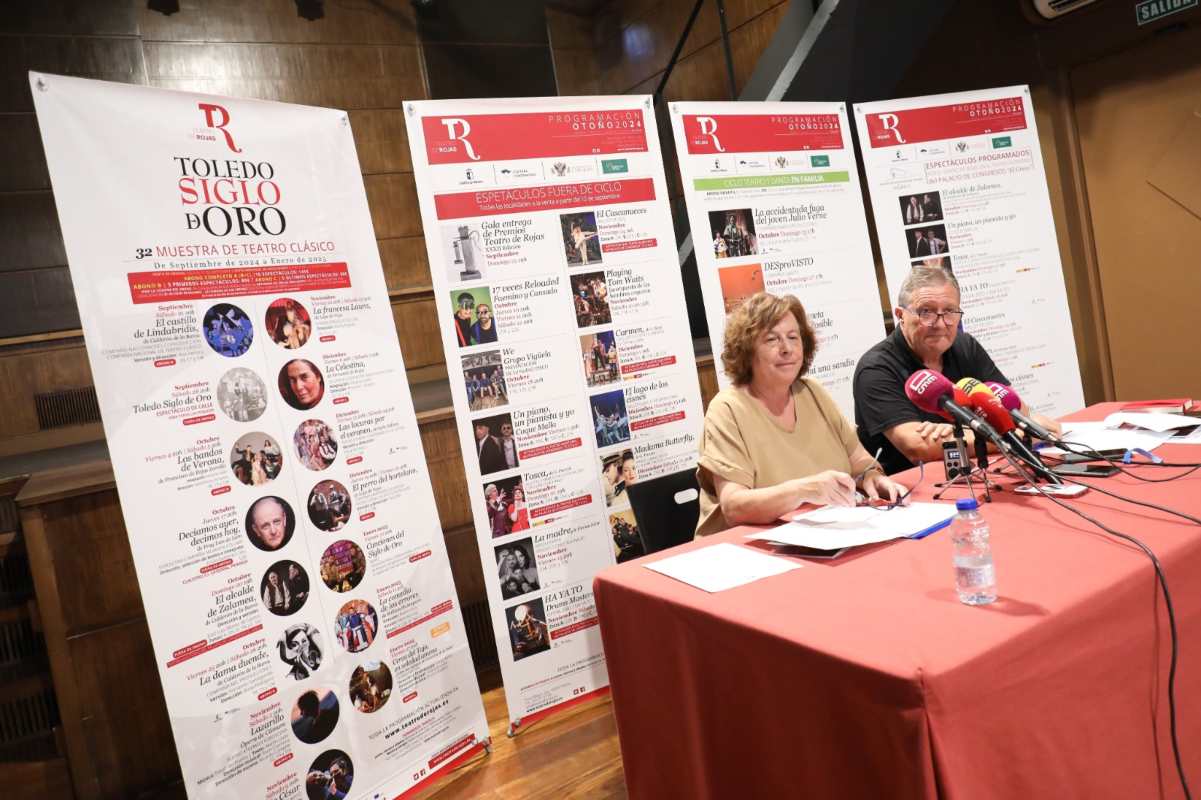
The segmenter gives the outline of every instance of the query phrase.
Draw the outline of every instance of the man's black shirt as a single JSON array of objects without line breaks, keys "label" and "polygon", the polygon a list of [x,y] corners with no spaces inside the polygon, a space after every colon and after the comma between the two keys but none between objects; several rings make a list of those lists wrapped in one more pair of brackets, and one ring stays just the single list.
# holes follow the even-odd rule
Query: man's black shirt
[{"label": "man's black shirt", "polygon": [[[884,435],[884,431],[898,424],[923,421],[946,422],[941,416],[918,409],[906,396],[904,385],[909,375],[925,367],[910,348],[899,326],[891,334],[864,354],[857,364],[853,380],[855,419],[859,439],[870,455],[882,448],[880,463],[889,475],[914,466]],[[965,377],[1008,384],[1008,380],[1001,372],[981,345],[970,334],[960,331],[944,356],[942,374],[954,383]]]}]

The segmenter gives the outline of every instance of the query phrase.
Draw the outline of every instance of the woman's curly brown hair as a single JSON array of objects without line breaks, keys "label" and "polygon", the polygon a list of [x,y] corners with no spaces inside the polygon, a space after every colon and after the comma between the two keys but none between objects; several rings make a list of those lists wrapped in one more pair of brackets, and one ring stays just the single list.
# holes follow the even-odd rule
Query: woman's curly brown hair
[{"label": "woman's curly brown hair", "polygon": [[748,298],[730,315],[726,322],[724,343],[721,357],[724,370],[735,385],[742,386],[751,383],[756,341],[761,334],[775,326],[790,311],[798,322],[803,346],[803,361],[798,374],[798,380],[809,372],[816,352],[816,338],[802,303],[793,295],[776,296],[765,292],[760,292]]}]

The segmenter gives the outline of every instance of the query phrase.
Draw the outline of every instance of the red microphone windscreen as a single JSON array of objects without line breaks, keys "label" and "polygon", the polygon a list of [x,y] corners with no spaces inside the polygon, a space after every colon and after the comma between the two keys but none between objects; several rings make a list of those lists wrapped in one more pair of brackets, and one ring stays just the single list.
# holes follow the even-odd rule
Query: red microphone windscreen
[{"label": "red microphone windscreen", "polygon": [[927,369],[923,369],[913,373],[905,383],[905,391],[907,396],[914,405],[920,409],[950,419],[949,415],[939,407],[939,399],[954,392],[954,387],[948,379],[940,373]]},{"label": "red microphone windscreen", "polygon": [[994,428],[1002,435],[1015,429],[1015,424],[1006,409],[987,386],[973,379],[962,379],[959,386],[967,386],[967,405],[978,413]]},{"label": "red microphone windscreen", "polygon": [[985,384],[994,394],[997,398],[1007,410],[1012,411],[1020,410],[1022,404],[1019,396],[1012,388],[996,382],[989,382]]}]

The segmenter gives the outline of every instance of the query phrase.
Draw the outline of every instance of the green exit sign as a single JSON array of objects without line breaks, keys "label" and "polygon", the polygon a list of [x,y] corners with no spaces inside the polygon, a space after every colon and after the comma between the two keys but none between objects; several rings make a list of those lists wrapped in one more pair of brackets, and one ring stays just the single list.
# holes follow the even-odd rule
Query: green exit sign
[{"label": "green exit sign", "polygon": [[1198,6],[1199,0],[1148,0],[1137,3],[1135,7],[1137,24],[1141,26],[1158,20],[1166,16]]}]

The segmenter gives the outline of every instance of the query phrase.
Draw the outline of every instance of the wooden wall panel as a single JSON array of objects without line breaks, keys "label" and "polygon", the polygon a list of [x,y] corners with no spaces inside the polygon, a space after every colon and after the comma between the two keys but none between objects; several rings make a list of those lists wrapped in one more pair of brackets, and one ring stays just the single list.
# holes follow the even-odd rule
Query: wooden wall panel
[{"label": "wooden wall panel", "polygon": [[399,108],[351,111],[349,116],[362,172],[365,175],[398,172],[413,172],[403,111]]},{"label": "wooden wall panel", "polygon": [[414,46],[171,43],[146,42],[144,46],[149,84],[162,87],[346,109],[399,108],[405,100],[423,98],[425,94],[420,55]]},{"label": "wooden wall panel", "polygon": [[27,71],[31,70],[128,83],[145,83],[145,72],[143,68],[141,41],[133,38],[97,38],[78,36],[15,36],[4,38],[4,47],[0,49],[0,112],[33,110]]},{"label": "wooden wall panel", "polygon": [[50,183],[36,118],[33,113],[0,114],[0,192],[49,190]]},{"label": "wooden wall panel", "polygon": [[444,531],[472,524],[473,520],[461,451],[459,445],[457,428],[453,417],[436,422],[424,424],[421,430],[423,446],[433,485],[440,518]]},{"label": "wooden wall panel", "polygon": [[67,263],[60,227],[52,195],[49,191],[0,193],[0,271],[62,266]]},{"label": "wooden wall panel", "polygon": [[325,3],[325,17],[314,22],[298,16],[295,0],[253,0],[253,13],[246,0],[180,0],[180,13],[169,16],[147,10],[141,2],[140,27],[143,38],[148,41],[270,42],[287,43],[317,43],[416,44],[417,36],[413,9],[410,0],[375,0],[352,3]]},{"label": "wooden wall panel", "polygon": [[92,386],[92,378],[83,343],[79,340],[70,344],[41,347],[34,349],[0,351],[0,386],[4,387],[4,413],[0,415],[0,439],[38,432],[38,424],[33,398],[35,394],[58,389]]},{"label": "wooden wall panel", "polygon": [[414,177],[412,172],[365,176],[364,182],[376,237],[382,239],[419,236],[422,230]]},{"label": "wooden wall panel", "polygon": [[388,289],[392,292],[418,289],[431,290],[431,279],[424,237],[414,236],[377,240]]},{"label": "wooden wall panel", "polygon": [[125,0],[90,0],[83,2],[76,0],[40,0],[36,2],[6,4],[4,14],[0,15],[0,34],[119,36],[135,36],[138,32],[138,4]]},{"label": "wooden wall panel", "polygon": [[0,338],[33,335],[44,331],[79,328],[80,321],[67,266],[40,269],[0,272]]},{"label": "wooden wall panel", "polygon": [[392,310],[406,367],[411,371],[417,368],[443,364],[444,360],[434,299],[432,294],[400,298],[392,303]]}]

